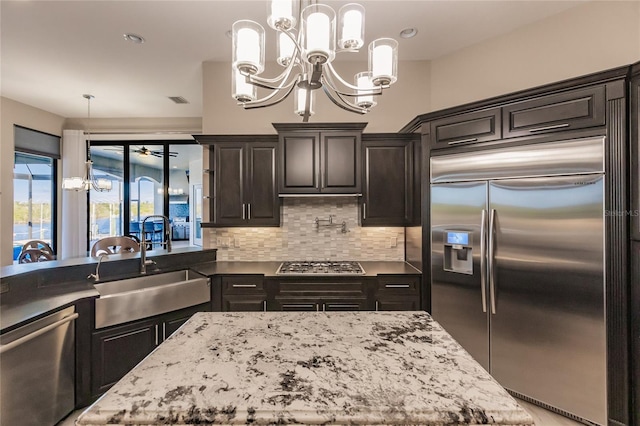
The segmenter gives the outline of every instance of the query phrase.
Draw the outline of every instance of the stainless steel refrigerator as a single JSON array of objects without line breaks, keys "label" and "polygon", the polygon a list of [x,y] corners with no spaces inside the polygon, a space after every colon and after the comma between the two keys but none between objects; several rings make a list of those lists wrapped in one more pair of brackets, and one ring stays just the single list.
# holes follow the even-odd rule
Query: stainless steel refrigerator
[{"label": "stainless steel refrigerator", "polygon": [[518,146],[457,154],[435,155],[430,159],[431,187],[431,292],[433,316],[499,383],[517,396],[546,404],[571,415],[602,425],[606,424],[606,353],[604,253],[604,137],[600,137]]}]

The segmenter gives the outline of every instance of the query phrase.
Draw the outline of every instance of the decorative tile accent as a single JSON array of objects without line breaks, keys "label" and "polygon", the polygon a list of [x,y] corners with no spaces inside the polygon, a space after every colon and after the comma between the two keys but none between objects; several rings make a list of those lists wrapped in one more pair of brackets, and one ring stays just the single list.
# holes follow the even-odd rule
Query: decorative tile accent
[{"label": "decorative tile accent", "polygon": [[[329,260],[400,261],[404,260],[404,227],[358,227],[358,202],[354,197],[301,197],[299,198],[283,198],[281,227],[247,228],[203,228],[204,238],[208,238],[209,247],[218,249],[217,259],[223,261],[269,261],[292,260]],[[347,233],[342,232],[342,222],[345,222]],[[326,227],[331,214],[332,224]],[[320,219],[320,226],[316,225],[315,218]]]}]

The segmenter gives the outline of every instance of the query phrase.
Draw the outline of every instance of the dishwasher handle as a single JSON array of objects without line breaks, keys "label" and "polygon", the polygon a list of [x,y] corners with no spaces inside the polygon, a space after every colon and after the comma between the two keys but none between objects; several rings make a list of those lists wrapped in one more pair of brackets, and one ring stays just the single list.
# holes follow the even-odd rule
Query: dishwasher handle
[{"label": "dishwasher handle", "polygon": [[11,342],[6,344],[0,345],[0,354],[1,354],[23,344],[43,334],[64,324],[72,321],[79,317],[79,313],[74,313],[54,323],[50,324],[27,335],[19,338]]}]

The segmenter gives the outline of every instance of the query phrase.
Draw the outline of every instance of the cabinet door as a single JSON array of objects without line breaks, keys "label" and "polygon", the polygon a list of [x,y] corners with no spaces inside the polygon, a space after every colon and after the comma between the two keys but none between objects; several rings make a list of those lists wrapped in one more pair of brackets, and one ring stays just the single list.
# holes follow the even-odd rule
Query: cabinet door
[{"label": "cabinet door", "polygon": [[284,194],[309,193],[316,193],[320,191],[320,163],[319,159],[320,151],[320,133],[302,133],[287,132],[279,136],[280,162],[281,173],[279,179],[279,192]]},{"label": "cabinet door", "polygon": [[92,392],[94,396],[103,393],[119,380],[153,350],[158,343],[158,324],[156,320],[142,320],[122,326],[117,326],[93,333],[92,338]]},{"label": "cabinet door", "polygon": [[215,163],[215,190],[214,209],[215,213],[214,222],[218,225],[235,225],[244,224],[246,219],[245,202],[245,193],[244,170],[245,166],[244,153],[246,148],[246,144],[225,144],[221,143],[215,145],[214,149]]},{"label": "cabinet door", "polygon": [[503,106],[503,133],[505,138],[555,132],[597,126],[603,126],[605,122],[605,85],[583,88],[536,98],[509,105]]},{"label": "cabinet door", "polygon": [[280,222],[280,206],[276,183],[276,162],[277,144],[273,143],[269,144],[265,143],[250,143],[247,149],[247,175],[245,191],[246,191],[246,216],[249,226],[279,226]]},{"label": "cabinet door", "polygon": [[222,295],[222,303],[223,305],[222,310],[228,312],[252,312],[267,311],[267,306],[266,295],[262,294],[229,295]]},{"label": "cabinet door", "polygon": [[367,298],[363,296],[364,297],[354,297],[332,298],[328,298],[322,299],[320,305],[319,310],[324,311],[361,311],[368,310]]},{"label": "cabinet door", "polygon": [[361,211],[361,226],[404,226],[411,223],[413,208],[413,149],[410,141],[402,141],[395,143],[375,141],[377,142],[364,142],[364,187]]},{"label": "cabinet door", "polygon": [[395,311],[420,310],[420,276],[406,275],[378,276],[378,284],[375,299],[375,309],[382,311]]},{"label": "cabinet door", "polygon": [[321,153],[320,157],[321,165],[321,192],[326,193],[338,193],[347,194],[360,193],[361,189],[360,162],[361,164],[361,137],[359,132],[328,132],[321,134]]},{"label": "cabinet door", "polygon": [[163,315],[161,319],[160,341],[164,341],[178,329],[197,312],[207,312],[211,311],[211,307],[209,303],[205,303],[199,305],[179,310]]},{"label": "cabinet door", "polygon": [[437,149],[460,145],[472,144],[500,139],[501,135],[500,114],[500,107],[486,110],[471,112],[436,120],[431,123],[431,149]]}]

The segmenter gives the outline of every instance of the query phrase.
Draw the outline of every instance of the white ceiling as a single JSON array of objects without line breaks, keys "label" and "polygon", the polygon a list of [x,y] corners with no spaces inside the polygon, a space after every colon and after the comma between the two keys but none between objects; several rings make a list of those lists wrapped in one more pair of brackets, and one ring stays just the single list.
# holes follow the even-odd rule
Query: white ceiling
[{"label": "white ceiling", "polygon": [[[266,24],[266,2],[238,0],[165,1],[151,0],[125,1],[44,1],[2,0],[0,4],[0,87],[2,96],[69,118],[87,117],[87,102],[81,95],[87,92],[96,96],[91,105],[91,117],[200,117],[202,113],[202,62],[207,61],[230,62],[231,40],[224,34],[237,19],[252,19],[261,23],[267,30],[267,58],[274,54],[273,32]],[[586,0],[561,1],[539,0],[486,1],[428,0],[400,1],[360,0],[366,9],[366,42],[385,35],[400,41],[399,61],[432,59],[502,34],[578,5]],[[123,33],[136,33],[146,38],[145,44],[137,45],[124,40]],[[415,38],[406,40],[397,36],[406,27],[416,27],[419,33]],[[366,60],[365,52],[357,54],[340,54],[341,60]],[[167,96],[182,96],[191,103],[184,105],[175,105]],[[348,1],[321,1],[337,9]]]}]

